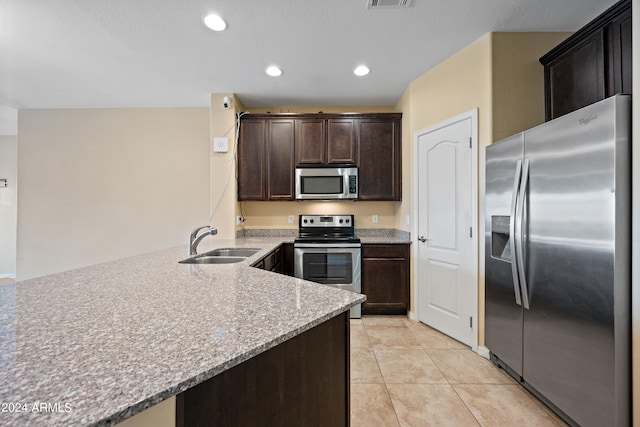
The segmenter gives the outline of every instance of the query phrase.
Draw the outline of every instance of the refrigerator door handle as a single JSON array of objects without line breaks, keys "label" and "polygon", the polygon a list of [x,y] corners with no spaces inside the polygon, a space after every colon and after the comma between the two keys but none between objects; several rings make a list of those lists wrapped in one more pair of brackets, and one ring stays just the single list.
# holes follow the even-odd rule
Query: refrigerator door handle
[{"label": "refrigerator door handle", "polygon": [[513,187],[510,215],[509,230],[509,240],[511,256],[511,267],[514,287],[515,299],[517,305],[522,305],[517,263],[516,250],[517,247],[516,242],[516,225],[515,227],[518,193],[521,179],[522,165],[522,161],[517,159],[516,170]]},{"label": "refrigerator door handle", "polygon": [[529,298],[524,261],[523,230],[525,209],[524,208],[526,191],[528,186],[530,159],[525,157],[521,182],[518,197],[516,217],[516,254],[519,276],[519,280],[521,287],[523,307],[529,310]]}]

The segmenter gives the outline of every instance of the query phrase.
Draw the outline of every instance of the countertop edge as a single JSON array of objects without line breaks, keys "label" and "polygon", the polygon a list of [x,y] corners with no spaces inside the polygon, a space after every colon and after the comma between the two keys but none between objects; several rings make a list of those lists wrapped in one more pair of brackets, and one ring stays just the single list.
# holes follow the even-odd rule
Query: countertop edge
[{"label": "countertop edge", "polygon": [[114,425],[134,416],[164,401],[208,380],[253,358],[323,323],[328,320],[348,311],[352,307],[365,301],[364,295],[360,300],[347,305],[347,306],[328,313],[302,326],[262,344],[255,348],[239,355],[222,364],[186,380],[179,384],[131,405],[125,409],[93,424],[95,426],[109,426]]}]

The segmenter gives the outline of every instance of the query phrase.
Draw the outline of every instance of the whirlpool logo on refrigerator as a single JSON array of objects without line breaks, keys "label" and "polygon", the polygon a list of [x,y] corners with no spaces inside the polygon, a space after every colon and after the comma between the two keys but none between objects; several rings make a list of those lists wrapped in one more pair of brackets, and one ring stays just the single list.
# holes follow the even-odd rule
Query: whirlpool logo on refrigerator
[{"label": "whirlpool logo on refrigerator", "polygon": [[592,121],[597,119],[599,117],[596,115],[591,115],[587,117],[580,119],[579,122],[580,124],[585,125],[589,124]]}]

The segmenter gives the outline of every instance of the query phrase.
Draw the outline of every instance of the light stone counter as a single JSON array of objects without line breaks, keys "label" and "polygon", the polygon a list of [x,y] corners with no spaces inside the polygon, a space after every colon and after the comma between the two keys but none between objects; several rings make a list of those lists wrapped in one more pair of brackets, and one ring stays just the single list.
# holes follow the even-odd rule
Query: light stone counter
[{"label": "light stone counter", "polygon": [[[212,247],[261,247],[262,251],[239,264],[197,265],[177,264],[186,257],[186,247],[174,248],[34,279],[0,287],[0,426],[44,425],[51,426],[89,425],[108,425],[120,421],[208,379],[329,319],[364,301],[364,296],[249,267],[288,238],[243,238],[235,240],[212,240]],[[199,253],[209,249],[208,245],[202,245]]]}]

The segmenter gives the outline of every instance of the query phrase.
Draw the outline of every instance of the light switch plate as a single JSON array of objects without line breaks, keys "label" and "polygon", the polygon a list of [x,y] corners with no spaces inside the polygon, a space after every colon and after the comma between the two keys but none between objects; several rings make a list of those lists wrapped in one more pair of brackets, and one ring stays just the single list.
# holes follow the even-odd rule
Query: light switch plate
[{"label": "light switch plate", "polygon": [[213,151],[216,152],[228,152],[228,138],[224,137],[216,137],[214,138],[213,147]]}]

